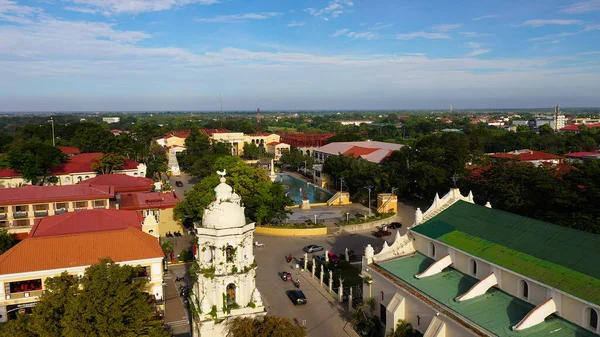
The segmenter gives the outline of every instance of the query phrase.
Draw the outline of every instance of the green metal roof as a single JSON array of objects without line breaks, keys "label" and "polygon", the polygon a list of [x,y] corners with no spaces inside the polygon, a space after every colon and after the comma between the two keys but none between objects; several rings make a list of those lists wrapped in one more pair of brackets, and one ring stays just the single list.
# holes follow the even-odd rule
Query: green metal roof
[{"label": "green metal roof", "polygon": [[510,328],[515,325],[533,309],[533,305],[512,296],[496,288],[492,288],[482,295],[473,299],[460,302],[453,300],[470,289],[478,280],[448,267],[442,273],[420,279],[413,276],[425,270],[433,261],[419,252],[413,256],[391,260],[377,265],[401,281],[424,294],[447,309],[452,313],[464,318],[487,332],[497,336],[506,337],[535,337],[542,336],[563,337],[598,337],[589,331],[555,315],[551,315],[542,323],[530,328],[519,331],[514,331]]},{"label": "green metal roof", "polygon": [[439,241],[490,262],[590,302],[600,305],[600,236],[505,212],[473,204],[463,201],[459,201],[426,222],[411,229],[412,231]]}]

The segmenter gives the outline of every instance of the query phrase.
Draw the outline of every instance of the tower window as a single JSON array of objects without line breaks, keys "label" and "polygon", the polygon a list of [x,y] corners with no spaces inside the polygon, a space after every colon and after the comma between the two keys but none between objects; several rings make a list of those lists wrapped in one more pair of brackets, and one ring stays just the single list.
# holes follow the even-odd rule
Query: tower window
[{"label": "tower window", "polygon": [[230,305],[236,302],[236,288],[235,284],[231,283],[229,284],[228,284],[226,289],[227,301],[227,305]]},{"label": "tower window", "polygon": [[234,250],[232,246],[230,245],[229,244],[226,248],[226,261],[229,263],[234,262]]},{"label": "tower window", "polygon": [[595,309],[591,308],[588,308],[586,309],[587,313],[587,322],[588,327],[594,330],[598,329],[598,313]]}]

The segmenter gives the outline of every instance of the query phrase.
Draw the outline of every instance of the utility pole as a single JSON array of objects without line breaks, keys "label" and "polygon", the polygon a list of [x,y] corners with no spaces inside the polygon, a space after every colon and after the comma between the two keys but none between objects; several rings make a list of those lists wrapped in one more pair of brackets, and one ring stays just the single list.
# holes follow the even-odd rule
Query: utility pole
[{"label": "utility pole", "polygon": [[55,144],[55,137],[54,124],[53,117],[51,117],[50,121],[47,122],[51,122],[52,128],[52,138],[53,146],[57,146]]},{"label": "utility pole", "polygon": [[363,188],[368,189],[368,196],[369,194],[368,201],[369,217],[371,216],[371,190],[373,186],[369,185],[368,185]]},{"label": "utility pole", "polygon": [[341,206],[342,202],[343,186],[344,178],[340,178],[340,194],[339,203]]}]

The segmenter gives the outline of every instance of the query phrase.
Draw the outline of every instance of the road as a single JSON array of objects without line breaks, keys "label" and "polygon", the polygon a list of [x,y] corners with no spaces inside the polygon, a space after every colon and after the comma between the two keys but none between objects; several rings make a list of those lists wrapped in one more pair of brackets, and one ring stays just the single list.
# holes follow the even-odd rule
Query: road
[{"label": "road", "polygon": [[[255,236],[255,240],[266,245],[255,249],[255,255],[258,266],[257,277],[257,286],[262,295],[268,314],[289,318],[301,325],[306,324],[308,336],[318,337],[322,336],[335,337],[347,337],[352,335],[347,332],[350,326],[340,305],[334,300],[329,301],[329,296],[321,294],[306,278],[310,278],[310,274],[291,268],[291,264],[285,262],[285,255],[290,254],[299,259],[304,255],[302,248],[309,244],[317,244],[336,252],[343,252],[345,248],[352,249],[361,256],[365,246],[369,243],[375,247],[380,247],[384,240],[373,237],[368,233],[361,234],[317,237],[312,238],[304,237],[279,237]],[[295,307],[287,297],[285,291],[294,289],[292,283],[281,281],[279,274],[283,271],[287,271],[293,274],[294,279],[301,278],[301,290],[306,294],[308,305]]]},{"label": "road", "polygon": [[[169,180],[179,198],[182,199],[184,198],[186,192],[192,189],[193,189],[193,185],[198,182],[197,179],[187,174],[182,172],[180,176],[171,176]],[[176,186],[176,181],[181,181],[184,185],[181,187]]]}]

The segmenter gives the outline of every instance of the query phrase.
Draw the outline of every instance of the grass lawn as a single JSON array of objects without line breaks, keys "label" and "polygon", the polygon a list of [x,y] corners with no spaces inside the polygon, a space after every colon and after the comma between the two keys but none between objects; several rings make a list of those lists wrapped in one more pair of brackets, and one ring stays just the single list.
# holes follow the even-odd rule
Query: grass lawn
[{"label": "grass lawn", "polygon": [[[363,281],[359,275],[360,273],[360,269],[345,261],[346,260],[342,260],[336,265],[330,262],[325,265],[324,270],[324,283],[328,285],[329,270],[333,269],[333,288],[337,288],[339,285],[339,280],[340,276],[343,280],[343,287],[362,285]],[[318,278],[320,271],[320,265],[325,263],[318,260],[316,261],[317,265],[316,272]]]}]

